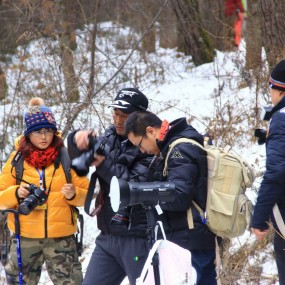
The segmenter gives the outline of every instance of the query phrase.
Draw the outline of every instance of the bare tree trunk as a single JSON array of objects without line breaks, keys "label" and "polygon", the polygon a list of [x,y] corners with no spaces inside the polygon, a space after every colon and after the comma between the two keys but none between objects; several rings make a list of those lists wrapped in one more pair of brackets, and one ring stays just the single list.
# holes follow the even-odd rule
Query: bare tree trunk
[{"label": "bare tree trunk", "polygon": [[233,32],[232,27],[229,28],[228,24],[225,23],[225,19],[224,10],[225,1],[223,0],[209,1],[199,0],[199,4],[201,17],[213,45],[217,49],[221,51],[228,50],[230,45],[229,42],[233,41]]},{"label": "bare tree trunk", "polygon": [[280,61],[280,60],[285,58],[285,33],[284,35],[285,27],[285,13],[284,15],[285,7],[285,1],[273,0],[270,1],[266,0],[260,0],[261,14],[261,28],[263,43],[266,53],[270,69]]},{"label": "bare tree trunk", "polygon": [[4,72],[1,68],[0,66],[0,100],[2,100],[6,98],[8,91],[8,87],[5,74]]},{"label": "bare tree trunk", "polygon": [[94,16],[93,27],[91,33],[91,38],[90,49],[91,59],[90,74],[89,78],[88,95],[89,98],[92,98],[94,91],[95,85],[94,87],[95,71],[95,57],[96,41],[97,31],[98,13],[100,8],[101,2],[102,1],[98,0],[93,4],[94,6]]},{"label": "bare tree trunk", "polygon": [[162,14],[159,21],[159,43],[160,47],[165,48],[175,48],[177,45],[177,19],[171,6],[172,5],[167,5],[162,13]]},{"label": "bare tree trunk", "polygon": [[261,65],[262,40],[260,17],[260,5],[259,0],[252,0],[248,2],[248,7],[246,23],[246,69],[255,69],[260,67]]},{"label": "bare tree trunk", "polygon": [[[142,17],[142,21],[141,26],[142,24],[141,30],[144,31],[146,26],[148,26],[151,21],[153,18],[153,11],[152,13],[154,7],[153,6],[152,1],[143,1],[141,2],[142,6],[142,10],[143,12],[141,13]],[[143,51],[151,53],[151,52],[155,52],[155,48],[156,32],[155,26],[153,26],[147,33],[142,42],[142,47]]]},{"label": "bare tree trunk", "polygon": [[[64,0],[61,6],[62,16],[59,20],[61,31],[59,39],[62,53],[61,52],[62,62],[62,69],[64,77],[65,85],[67,100],[69,102],[75,102],[79,100],[78,79],[75,73],[73,56],[73,52],[76,48],[76,42],[75,27],[74,22],[72,18],[73,12],[72,6],[74,1]],[[61,17],[61,14],[58,15]]]},{"label": "bare tree trunk", "polygon": [[178,49],[186,54],[191,55],[195,65],[201,65],[201,64],[213,61],[215,53],[211,43],[210,38],[204,27],[200,18],[198,0],[172,0],[172,5],[178,20]]}]

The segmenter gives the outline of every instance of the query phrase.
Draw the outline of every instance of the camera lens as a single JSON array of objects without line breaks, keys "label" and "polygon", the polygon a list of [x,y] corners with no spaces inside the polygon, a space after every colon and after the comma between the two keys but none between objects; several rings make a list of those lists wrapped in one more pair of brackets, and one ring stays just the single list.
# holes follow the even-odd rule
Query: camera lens
[{"label": "camera lens", "polygon": [[31,193],[28,197],[24,199],[22,203],[19,205],[18,210],[20,214],[27,215],[34,209],[39,205],[43,205],[43,204],[46,200],[48,196],[45,192],[45,191],[33,184],[31,184],[29,188],[30,193]]},{"label": "camera lens", "polygon": [[73,159],[71,165],[71,166],[76,172],[78,176],[84,176],[88,174],[90,165],[91,165],[94,160],[96,155],[98,154],[100,155],[104,155],[104,145],[101,139],[97,139],[93,138],[95,137],[89,136],[90,144],[90,148],[88,151],[84,152],[79,156],[78,157]]},{"label": "camera lens", "polygon": [[26,215],[30,214],[30,213],[38,204],[39,200],[34,195],[30,195],[19,205],[18,210],[21,214]]},{"label": "camera lens", "polygon": [[87,175],[89,171],[89,167],[93,161],[94,159],[94,151],[92,150],[88,150],[90,151],[85,152],[80,156],[72,160],[72,167],[76,172],[78,176],[83,176]]}]

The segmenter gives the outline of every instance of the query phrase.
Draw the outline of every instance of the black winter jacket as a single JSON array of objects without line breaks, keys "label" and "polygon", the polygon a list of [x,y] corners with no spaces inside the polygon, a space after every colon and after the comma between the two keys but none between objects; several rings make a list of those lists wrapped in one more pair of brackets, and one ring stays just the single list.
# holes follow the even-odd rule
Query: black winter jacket
[{"label": "black winter jacket", "polygon": [[285,96],[271,111],[271,119],[269,123],[269,130],[266,143],[266,153],[267,157],[266,164],[266,170],[260,187],[256,204],[254,210],[251,227],[263,230],[268,228],[267,222],[269,222],[271,217],[275,228],[278,230],[272,212],[273,206],[277,203],[284,221],[285,219]]},{"label": "black winter jacket", "polygon": [[[147,224],[145,211],[141,205],[126,208],[118,211],[119,215],[124,217],[124,221],[126,222],[119,223],[117,219],[113,219],[115,214],[112,209],[109,195],[111,177],[116,176],[120,179],[127,181],[149,181],[148,172],[149,166],[152,159],[149,155],[142,154],[137,147],[131,144],[131,142],[122,137],[117,134],[114,126],[111,126],[100,139],[103,143],[104,147],[104,154],[106,158],[104,161],[96,170],[100,186],[100,191],[98,196],[96,199],[96,206],[101,201],[103,202],[101,210],[97,215],[97,225],[101,232],[107,234],[133,235],[142,236],[146,235]],[[71,159],[79,156],[82,152],[78,150],[73,140],[76,131],[68,135],[68,149]],[[125,219],[129,219],[127,222]]]},{"label": "black winter jacket", "polygon": [[[189,230],[187,219],[187,211],[191,205],[192,200],[196,201],[202,209],[205,209],[206,202],[207,182],[207,164],[206,153],[197,146],[186,143],[181,143],[174,148],[168,162],[168,176],[163,178],[164,158],[167,153],[169,145],[175,140],[182,137],[191,138],[202,144],[203,144],[203,138],[193,127],[189,126],[184,117],[171,123],[171,127],[163,141],[157,142],[161,152],[161,157],[157,158],[154,163],[150,163],[151,158],[144,155],[128,141],[122,142],[122,138],[116,135],[115,129],[112,126],[106,133],[107,140],[105,149],[108,154],[104,163],[97,168],[100,184],[100,192],[103,193],[104,203],[101,212],[97,215],[98,227],[104,233],[145,236],[147,225],[146,214],[141,205],[136,205],[127,209],[130,214],[130,223],[129,230],[124,227],[110,223],[114,214],[110,205],[109,195],[110,178],[114,175],[128,181],[130,180],[141,181],[174,181],[176,188],[175,193],[176,197],[174,202],[170,203],[161,203],[161,207],[163,211],[162,215],[155,214],[156,220],[161,220],[167,233],[167,238],[181,246],[190,250],[197,249],[214,249],[215,245],[215,235],[208,230],[207,226],[203,224],[196,209],[193,209],[194,229]],[[74,133],[68,136],[68,147],[72,158],[79,155],[78,150],[73,143]],[[130,166],[131,172],[126,168]],[[97,197],[96,201],[101,198]]]},{"label": "black winter jacket", "polygon": [[176,241],[175,236],[173,241],[182,246],[190,250],[197,249],[215,249],[215,235],[208,230],[207,226],[203,224],[198,212],[193,206],[192,208],[194,223],[194,229],[189,230],[187,219],[187,211],[192,204],[193,199],[201,208],[205,210],[207,193],[207,161],[206,152],[191,143],[180,143],[173,148],[168,160],[168,173],[167,177],[162,177],[162,172],[165,162],[163,158],[165,158],[170,144],[178,138],[190,138],[198,142],[203,146],[203,138],[192,126],[188,125],[185,118],[181,118],[170,123],[171,128],[162,141],[157,142],[161,152],[162,159],[157,163],[155,173],[153,179],[156,180],[172,181],[175,185],[175,201],[171,202],[161,203],[161,207],[163,211],[163,222],[167,221],[168,232],[181,232],[183,237],[181,240],[181,234]]}]

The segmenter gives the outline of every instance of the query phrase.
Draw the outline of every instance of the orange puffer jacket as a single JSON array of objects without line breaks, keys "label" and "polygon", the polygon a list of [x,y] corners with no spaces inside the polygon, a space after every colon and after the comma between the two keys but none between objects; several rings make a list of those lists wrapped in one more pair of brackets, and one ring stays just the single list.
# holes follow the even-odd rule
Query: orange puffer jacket
[{"label": "orange puffer jacket", "polygon": [[[52,238],[68,236],[74,234],[77,230],[77,221],[73,206],[83,206],[84,204],[89,182],[86,177],[78,177],[75,172],[71,170],[72,183],[76,189],[76,194],[73,200],[67,200],[64,195],[60,192],[63,186],[66,182],[65,174],[61,164],[58,169],[54,172],[54,163],[45,168],[44,173],[45,185],[50,188],[49,196],[45,205],[36,207],[29,215],[19,215],[20,227],[20,235],[29,238]],[[13,151],[3,168],[0,177],[0,209],[2,210],[10,208],[17,209],[19,203],[16,196],[16,191],[20,185],[16,185],[15,170],[11,163],[17,151]],[[39,185],[39,174],[36,168],[30,165],[24,161],[23,169],[24,169],[22,179],[32,184]],[[14,214],[8,213],[8,226],[11,231],[15,232]]]}]

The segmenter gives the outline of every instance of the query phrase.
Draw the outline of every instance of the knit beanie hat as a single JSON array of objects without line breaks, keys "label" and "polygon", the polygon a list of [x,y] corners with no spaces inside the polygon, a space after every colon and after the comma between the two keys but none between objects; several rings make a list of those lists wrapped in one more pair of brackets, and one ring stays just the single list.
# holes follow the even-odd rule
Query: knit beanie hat
[{"label": "knit beanie hat", "polygon": [[269,87],[273,89],[276,89],[281,91],[285,91],[285,60],[281,60],[273,69],[269,80]]},{"label": "knit beanie hat", "polygon": [[50,108],[46,107],[43,99],[39,98],[33,98],[29,101],[29,105],[28,108],[24,113],[24,121],[25,127],[24,136],[28,136],[31,132],[44,128],[48,128],[57,131],[57,129],[55,119],[53,114]]},{"label": "knit beanie hat", "polygon": [[135,111],[145,111],[148,107],[148,100],[147,98],[139,89],[135,88],[124,88],[120,90],[115,98],[113,103],[108,106],[111,107],[116,108],[126,114],[129,114]]}]

